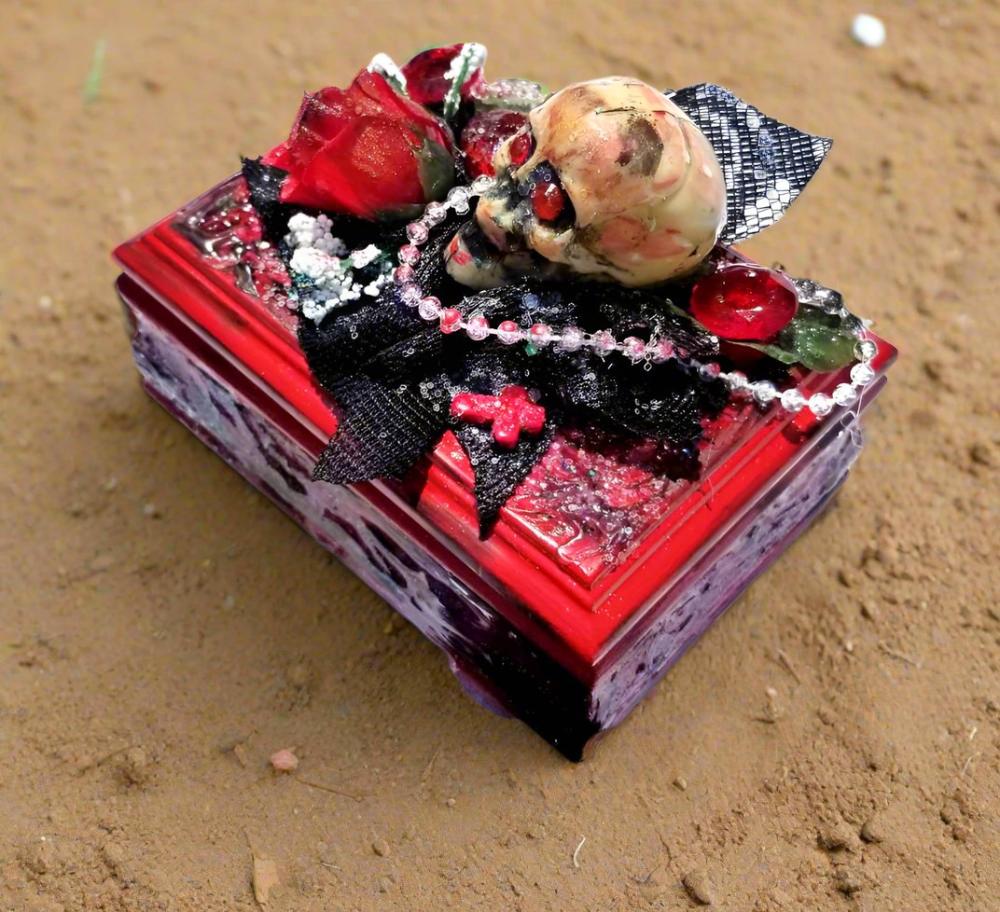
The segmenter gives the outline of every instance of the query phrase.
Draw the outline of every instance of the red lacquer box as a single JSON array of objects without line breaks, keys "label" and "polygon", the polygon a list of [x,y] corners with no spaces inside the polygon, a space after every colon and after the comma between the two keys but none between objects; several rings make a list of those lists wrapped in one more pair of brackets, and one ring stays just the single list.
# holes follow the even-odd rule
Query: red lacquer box
[{"label": "red lacquer box", "polygon": [[[895,350],[881,339],[872,365],[879,374],[856,405],[818,421],[809,413],[762,412],[750,403],[731,407],[706,430],[698,481],[676,480],[654,445],[611,442],[583,429],[566,429],[504,509],[493,533],[480,541],[468,462],[451,434],[401,483],[375,481],[342,488],[311,480],[312,467],[337,426],[330,404],[314,384],[295,337],[295,318],[278,295],[262,294],[239,256],[232,219],[219,217],[243,205],[242,178],[233,178],[118,248],[115,255],[124,272],[116,284],[129,318],[135,359],[147,391],[237,471],[268,496],[444,651],[463,686],[487,707],[517,716],[573,760],[594,736],[616,725],[725,608],[807,527],[842,483],[861,446],[860,415],[880,389]],[[828,390],[845,379],[847,371],[800,376],[803,390]]]}]

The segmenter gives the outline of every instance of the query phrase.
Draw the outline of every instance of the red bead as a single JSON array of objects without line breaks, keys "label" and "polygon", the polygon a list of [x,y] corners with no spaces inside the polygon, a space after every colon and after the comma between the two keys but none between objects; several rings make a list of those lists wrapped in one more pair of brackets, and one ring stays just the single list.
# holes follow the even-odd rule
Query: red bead
[{"label": "red bead", "polygon": [[455,308],[444,308],[440,314],[440,327],[442,332],[449,333],[455,332],[459,328],[459,324],[461,320],[461,314],[459,310]]},{"label": "red bead", "polygon": [[549,181],[539,181],[531,188],[531,203],[537,217],[543,221],[555,221],[563,213],[567,201],[565,193],[556,183]]},{"label": "red bead", "polygon": [[498,326],[498,338],[504,344],[513,344],[521,339],[520,327],[514,321],[508,320],[504,320]]},{"label": "red bead", "polygon": [[663,363],[675,357],[675,348],[672,342],[664,339],[657,342],[653,348],[653,360],[657,363]]},{"label": "red bead", "polygon": [[[462,132],[459,145],[465,157],[466,170],[470,179],[483,175],[494,176],[493,160],[496,152],[502,143],[522,129],[527,122],[527,116],[520,112],[500,110],[490,110],[474,115]],[[519,136],[513,143],[520,148],[522,137]],[[521,135],[527,138],[530,146],[530,134],[526,133]]]},{"label": "red bead", "polygon": [[709,331],[723,339],[762,342],[772,338],[791,321],[797,311],[798,303],[796,289],[790,280],[780,272],[749,264],[733,264],[698,280],[692,289],[690,303],[690,314]]},{"label": "red bead", "polygon": [[531,326],[529,330],[529,336],[531,341],[539,345],[545,345],[551,340],[552,334],[552,330],[547,324],[541,323],[536,323]]}]

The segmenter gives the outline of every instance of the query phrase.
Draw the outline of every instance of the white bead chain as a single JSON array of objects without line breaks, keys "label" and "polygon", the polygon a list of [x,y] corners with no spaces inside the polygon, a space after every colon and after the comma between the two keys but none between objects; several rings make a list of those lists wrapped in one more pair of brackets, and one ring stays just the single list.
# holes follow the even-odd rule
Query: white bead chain
[{"label": "white bead chain", "polygon": [[482,341],[491,336],[508,345],[524,342],[540,347],[551,344],[567,352],[590,347],[602,356],[617,352],[636,362],[661,363],[675,356],[684,358],[688,355],[683,349],[677,350],[669,340],[653,337],[648,342],[632,336],[618,341],[609,330],[588,333],[578,327],[568,326],[557,331],[543,323],[536,323],[526,329],[511,321],[504,321],[494,328],[481,314],[465,320],[456,308],[444,308],[438,298],[425,295],[417,283],[414,267],[421,257],[420,247],[429,239],[431,230],[445,220],[449,207],[459,214],[468,213],[470,197],[482,195],[495,185],[489,177],[480,176],[468,187],[454,187],[444,202],[428,204],[422,218],[409,224],[406,231],[410,243],[400,248],[398,255],[400,264],[393,273],[394,280],[400,287],[400,298],[406,306],[415,307],[422,318],[430,322],[438,320],[443,331],[448,333],[463,331],[474,341]]},{"label": "white bead chain", "polygon": [[764,408],[774,403],[793,415],[806,407],[818,418],[826,417],[836,406],[849,407],[858,401],[861,392],[877,375],[871,364],[877,353],[877,344],[871,339],[860,340],[855,347],[856,362],[851,369],[850,382],[837,385],[830,395],[818,392],[807,397],[795,387],[781,391],[770,381],[751,381],[740,371],[724,372],[717,363],[702,363],[664,338],[653,337],[646,341],[631,336],[619,341],[608,329],[589,333],[576,326],[555,329],[543,323],[536,323],[525,329],[509,319],[493,328],[485,316],[477,315],[464,319],[458,309],[444,307],[437,297],[425,295],[416,280],[415,266],[421,257],[420,247],[428,241],[432,229],[445,221],[449,208],[461,215],[470,212],[470,198],[487,193],[496,183],[487,176],[479,176],[468,186],[457,186],[450,190],[445,201],[428,203],[421,218],[407,225],[406,234],[410,242],[399,249],[398,256],[400,265],[392,272],[403,304],[416,308],[421,318],[429,322],[438,321],[442,332],[451,333],[462,331],[473,341],[482,341],[494,335],[503,344],[527,343],[537,348],[552,345],[564,352],[590,348],[603,357],[615,353],[622,354],[634,363],[658,364],[677,357],[699,371],[703,377],[720,379],[734,396],[751,398]]},{"label": "white bead chain", "polygon": [[807,398],[800,390],[793,387],[780,392],[771,381],[749,381],[745,374],[739,371],[721,372],[717,363],[697,364],[698,369],[706,378],[715,377],[723,381],[734,395],[752,398],[761,406],[767,406],[775,402],[786,411],[794,414],[807,407],[817,418],[826,417],[836,406],[849,407],[857,403],[862,390],[875,379],[876,372],[871,363],[878,352],[877,344],[871,339],[859,340],[855,347],[857,362],[851,367],[849,383],[839,383],[829,395],[822,392],[815,392]]}]

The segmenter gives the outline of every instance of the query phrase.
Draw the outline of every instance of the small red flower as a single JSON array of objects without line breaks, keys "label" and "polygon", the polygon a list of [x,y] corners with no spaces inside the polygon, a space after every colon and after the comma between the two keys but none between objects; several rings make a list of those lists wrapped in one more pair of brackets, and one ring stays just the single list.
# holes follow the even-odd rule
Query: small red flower
[{"label": "small red flower", "polygon": [[[439,104],[443,102],[451,85],[451,79],[445,75],[464,46],[460,43],[454,45],[430,49],[417,55],[401,68],[407,82],[407,92],[410,98],[420,104],[428,105]],[[470,72],[460,88],[461,97],[466,98],[484,81],[482,68],[477,68]]]},{"label": "small red flower", "polygon": [[426,202],[442,198],[454,180],[451,133],[444,123],[418,104],[396,92],[383,76],[363,69],[346,90],[332,87],[305,96],[288,140],[265,158],[265,162],[289,171],[281,190],[281,201],[373,219],[409,217]]}]

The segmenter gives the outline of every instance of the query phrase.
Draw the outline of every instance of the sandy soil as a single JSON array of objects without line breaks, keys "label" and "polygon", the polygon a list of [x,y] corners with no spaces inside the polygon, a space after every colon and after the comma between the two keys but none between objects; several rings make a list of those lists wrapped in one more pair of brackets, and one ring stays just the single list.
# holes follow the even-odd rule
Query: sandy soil
[{"label": "sandy soil", "polygon": [[[268,910],[675,910],[693,906],[695,893],[727,910],[997,910],[1000,887],[1000,618],[996,567],[997,387],[997,191],[996,62],[1000,22],[997,2],[877,4],[890,29],[885,48],[865,51],[847,38],[853,3],[415,3],[92,2],[83,10],[55,0],[13,4],[3,13],[0,100],[4,238],[0,256],[0,895],[2,912],[254,909],[254,857]],[[343,82],[379,48],[403,58],[415,47],[467,38],[490,44],[492,73],[535,76],[551,85],[619,71],[668,87],[717,80],[785,120],[837,138],[833,157],[786,221],[747,249],[839,287],[904,353],[870,428],[869,449],[836,506],[690,653],[638,712],[582,765],[570,765],[522,725],[493,717],[464,698],[438,653],[139,391],[111,287],[110,247],[234,169],[237,154],[262,151],[286,130],[302,89]],[[98,98],[85,103],[82,90],[97,42],[108,46]],[[267,757],[290,746],[303,761],[296,776],[274,776]]]}]

